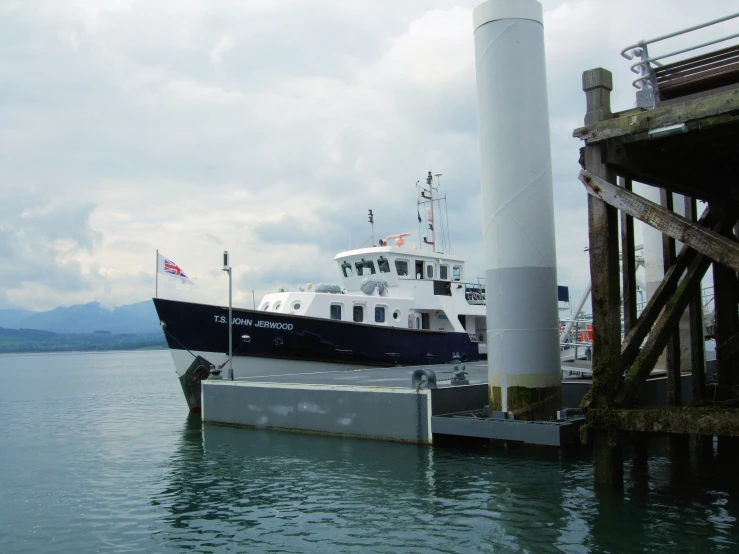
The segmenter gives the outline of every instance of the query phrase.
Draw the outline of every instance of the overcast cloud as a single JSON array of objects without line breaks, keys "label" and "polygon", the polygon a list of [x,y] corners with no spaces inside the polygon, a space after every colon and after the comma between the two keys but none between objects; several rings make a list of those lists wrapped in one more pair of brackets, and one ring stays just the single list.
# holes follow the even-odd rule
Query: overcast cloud
[{"label": "overcast cloud", "polygon": [[[479,163],[471,11],[478,1],[414,0],[317,0],[309,3],[286,0],[181,0],[177,1],[93,0],[4,0],[0,5],[0,237],[0,308],[44,309],[96,300],[111,306],[143,300],[153,295],[156,248],[175,260],[198,284],[195,289],[160,279],[161,295],[203,302],[227,302],[226,276],[220,271],[222,249],[230,250],[234,267],[236,304],[251,305],[252,288],[258,297],[277,288],[336,281],[335,252],[362,244],[369,236],[367,208],[374,210],[378,236],[410,230],[417,242],[416,183],[429,170],[440,174],[448,198],[452,249],[469,260],[468,278],[482,275]],[[628,65],[618,52],[628,44],[734,12],[735,1],[654,0],[646,1],[544,0],[559,280],[578,294],[588,281],[586,194],[576,178],[579,142],[570,135],[582,122],[584,104],[581,71],[602,65],[614,72],[613,108],[626,110],[635,102]],[[739,32],[736,20],[713,32]]]}]

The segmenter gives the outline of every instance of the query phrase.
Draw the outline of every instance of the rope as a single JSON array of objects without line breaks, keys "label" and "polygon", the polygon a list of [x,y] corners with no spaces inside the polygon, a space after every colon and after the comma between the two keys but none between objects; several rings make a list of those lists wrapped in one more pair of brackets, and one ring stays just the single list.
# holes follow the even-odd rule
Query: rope
[{"label": "rope", "polygon": [[[162,327],[163,331],[175,341],[194,358],[198,357],[190,350],[180,341],[171,333],[166,329],[166,322]],[[241,342],[233,352],[231,357],[227,357],[226,361],[219,367],[219,370],[223,368],[233,356],[237,354],[243,344]]]},{"label": "rope", "polygon": [[162,328],[165,334],[169,336],[175,341],[185,350],[193,356],[193,358],[197,358],[197,356],[191,351],[187,348],[172,334],[166,329],[166,323],[162,324]]}]

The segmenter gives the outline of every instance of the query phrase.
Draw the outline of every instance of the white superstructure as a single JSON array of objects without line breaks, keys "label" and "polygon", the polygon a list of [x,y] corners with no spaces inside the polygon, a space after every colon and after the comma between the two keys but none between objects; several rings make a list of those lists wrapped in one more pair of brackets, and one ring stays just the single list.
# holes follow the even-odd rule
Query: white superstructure
[{"label": "white superstructure", "polygon": [[380,241],[383,246],[363,248],[342,252],[336,255],[338,285],[306,286],[308,290],[272,293],[264,296],[257,310],[401,328],[429,329],[453,332],[467,332],[473,340],[480,343],[481,353],[485,354],[486,338],[485,309],[485,285],[465,282],[465,263],[458,258],[437,252],[419,252],[415,248],[405,247],[402,238],[395,239],[395,244],[390,245],[391,237],[386,241]]}]

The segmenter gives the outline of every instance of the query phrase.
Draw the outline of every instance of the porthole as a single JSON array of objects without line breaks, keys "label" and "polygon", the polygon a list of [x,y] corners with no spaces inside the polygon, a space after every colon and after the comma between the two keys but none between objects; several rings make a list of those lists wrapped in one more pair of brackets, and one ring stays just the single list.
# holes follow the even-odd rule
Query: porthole
[{"label": "porthole", "polygon": [[293,310],[296,311],[300,310],[301,306],[301,303],[299,302],[295,302],[293,305]]},{"label": "porthole", "polygon": [[277,311],[279,310],[281,306],[281,302],[279,301],[276,303],[275,304],[273,308],[273,311]]},{"label": "porthole", "polygon": [[395,321],[399,321],[400,317],[400,310],[395,310],[393,313],[393,318]]}]

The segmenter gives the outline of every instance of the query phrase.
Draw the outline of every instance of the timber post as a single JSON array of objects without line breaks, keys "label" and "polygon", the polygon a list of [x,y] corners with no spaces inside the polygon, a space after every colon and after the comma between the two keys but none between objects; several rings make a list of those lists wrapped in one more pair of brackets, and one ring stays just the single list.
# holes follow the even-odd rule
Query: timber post
[{"label": "timber post", "polygon": [[[694,402],[702,400],[704,396],[705,382],[705,333],[703,319],[703,312],[701,288],[699,283],[692,289],[689,305],[691,357],[692,393]],[[697,221],[697,203],[695,199],[685,196],[685,218],[693,222]]]},{"label": "timber post", "polygon": [[[677,406],[681,405],[680,358],[680,340],[679,331],[676,329],[674,333],[668,338],[665,354],[665,365],[667,373],[667,406]],[[675,263],[676,255],[676,250],[675,239],[663,233],[662,238],[663,266],[666,270]],[[670,212],[674,212],[674,201],[673,194],[665,189],[660,189],[661,205]]]},{"label": "timber post", "polygon": [[[635,257],[634,224],[632,216],[624,212],[621,212],[621,240],[622,278],[622,289],[624,320],[624,332],[628,332],[635,324],[637,319],[636,264]],[[632,180],[619,177],[618,180],[621,187],[628,191],[633,191]]]},{"label": "timber post", "polygon": [[[718,386],[733,386],[739,384],[739,358],[731,347],[739,330],[739,316],[737,312],[738,288],[735,270],[718,263],[713,263],[714,292],[715,334],[717,349],[716,355],[718,382]],[[733,240],[734,236],[731,231],[725,230],[724,236]],[[733,212],[730,217],[734,219],[737,215]]]},{"label": "timber post", "polygon": [[[617,210],[590,194],[588,200],[589,246],[592,290],[593,328],[592,386],[590,391],[583,401],[583,408],[593,407],[608,408],[621,376],[620,327],[619,239]],[[599,432],[594,435],[594,470],[596,482],[621,485],[623,477],[622,451],[616,429],[605,432]],[[611,72],[600,67],[583,73],[582,81],[587,103],[585,126],[611,118],[610,93],[613,89]],[[594,175],[611,182],[615,181],[616,174],[603,163],[601,145],[586,145],[585,150],[586,169]]]}]

